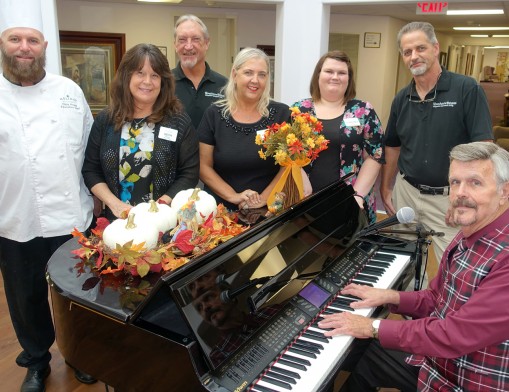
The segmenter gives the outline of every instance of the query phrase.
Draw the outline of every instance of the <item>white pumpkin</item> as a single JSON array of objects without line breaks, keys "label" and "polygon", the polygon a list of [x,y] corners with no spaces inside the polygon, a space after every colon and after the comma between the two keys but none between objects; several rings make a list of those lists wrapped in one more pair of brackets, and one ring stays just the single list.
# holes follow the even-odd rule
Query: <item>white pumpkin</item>
[{"label": "white pumpkin", "polygon": [[172,200],[171,206],[174,210],[178,212],[184,205],[190,201],[194,200],[196,209],[196,222],[201,223],[211,215],[215,216],[217,212],[217,204],[215,198],[211,195],[204,191],[199,188],[195,188],[193,189],[189,189],[178,192]]},{"label": "white pumpkin", "polygon": [[177,215],[176,210],[165,204],[158,204],[153,200],[151,200],[147,203],[141,203],[132,208],[130,212],[136,215],[136,223],[148,223],[156,226],[159,232],[165,232],[173,228],[177,225]]},{"label": "white pumpkin", "polygon": [[110,249],[115,249],[117,244],[121,246],[132,240],[134,245],[144,243],[144,248],[148,250],[156,247],[159,235],[159,232],[155,225],[147,224],[146,222],[136,223],[135,225],[135,214],[130,213],[127,219],[118,219],[114,221],[106,227],[103,233],[103,241]]}]

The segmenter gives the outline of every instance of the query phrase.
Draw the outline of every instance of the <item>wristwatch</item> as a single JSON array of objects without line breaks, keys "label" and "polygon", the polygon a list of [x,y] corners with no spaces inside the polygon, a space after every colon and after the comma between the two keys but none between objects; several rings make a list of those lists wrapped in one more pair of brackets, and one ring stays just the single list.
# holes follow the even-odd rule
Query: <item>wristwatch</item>
[{"label": "wristwatch", "polygon": [[378,339],[378,333],[381,320],[377,319],[376,319],[372,321],[372,336],[374,339]]}]

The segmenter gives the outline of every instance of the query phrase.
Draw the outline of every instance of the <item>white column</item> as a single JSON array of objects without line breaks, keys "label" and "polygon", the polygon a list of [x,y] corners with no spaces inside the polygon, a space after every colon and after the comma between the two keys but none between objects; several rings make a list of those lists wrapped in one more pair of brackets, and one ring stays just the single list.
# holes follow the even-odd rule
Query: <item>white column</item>
[{"label": "white column", "polygon": [[[41,0],[41,4],[44,34],[45,38],[48,43],[46,54],[46,70],[51,73],[61,74],[61,65],[60,48],[59,33],[56,4],[56,0]],[[27,10],[28,13],[31,10]]]},{"label": "white column", "polygon": [[309,97],[309,84],[316,63],[322,54],[328,50],[330,5],[324,5],[321,0],[286,0],[282,3],[277,4],[276,18],[275,61],[275,99],[290,105],[298,99]]}]

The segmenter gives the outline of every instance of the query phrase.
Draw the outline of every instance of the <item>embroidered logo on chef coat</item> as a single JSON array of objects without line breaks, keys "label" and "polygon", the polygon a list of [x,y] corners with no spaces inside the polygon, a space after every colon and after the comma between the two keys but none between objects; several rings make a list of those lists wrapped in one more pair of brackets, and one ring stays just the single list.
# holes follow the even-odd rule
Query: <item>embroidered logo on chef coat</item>
[{"label": "embroidered logo on chef coat", "polygon": [[60,108],[63,109],[70,109],[79,110],[80,108],[78,101],[75,97],[72,97],[68,95],[64,95],[66,96],[60,98],[60,102],[61,104]]}]

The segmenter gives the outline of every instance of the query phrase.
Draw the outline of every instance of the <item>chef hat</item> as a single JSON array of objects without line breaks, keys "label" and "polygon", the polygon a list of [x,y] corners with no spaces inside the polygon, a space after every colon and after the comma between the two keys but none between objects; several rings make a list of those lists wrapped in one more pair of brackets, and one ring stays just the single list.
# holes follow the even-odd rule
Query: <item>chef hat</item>
[{"label": "chef hat", "polygon": [[41,0],[1,0],[2,4],[0,8],[0,34],[6,30],[11,28],[20,27],[31,28],[43,33],[43,25],[41,7]]}]

